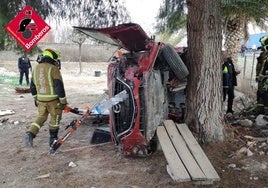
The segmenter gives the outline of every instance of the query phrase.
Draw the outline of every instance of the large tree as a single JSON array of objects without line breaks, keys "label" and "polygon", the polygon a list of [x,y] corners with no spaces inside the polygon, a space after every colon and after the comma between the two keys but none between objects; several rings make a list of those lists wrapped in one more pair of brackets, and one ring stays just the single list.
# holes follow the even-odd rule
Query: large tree
[{"label": "large tree", "polygon": [[156,28],[157,32],[162,33],[166,32],[169,33],[173,33],[173,32],[178,30],[181,27],[185,27],[186,23],[186,19],[187,19],[185,10],[186,6],[186,0],[165,0],[163,5],[159,8],[159,12],[157,16],[158,18]]},{"label": "large tree", "polygon": [[121,23],[131,20],[126,9],[118,0],[66,0],[61,2],[61,9],[59,9],[58,14],[60,15],[65,17],[63,18],[68,18],[68,20],[75,21],[79,20],[79,22],[80,26],[93,27],[107,27],[117,25]]},{"label": "large tree", "polygon": [[159,18],[160,18],[159,25],[162,30],[158,29],[158,31],[171,33],[185,26],[187,22],[187,41],[188,45],[187,64],[190,73],[187,84],[186,113],[185,122],[194,129],[199,134],[198,138],[202,142],[214,140],[224,140],[223,115],[222,110],[221,63],[222,32],[221,28],[222,24],[221,19],[221,0],[166,0],[164,6],[160,9]]},{"label": "large tree", "polygon": [[220,0],[187,0],[188,13],[187,20],[188,54],[188,65],[190,74],[187,85],[187,100],[186,104],[187,108],[186,119],[186,123],[195,127],[196,130],[199,134],[199,140],[203,142],[214,140],[223,140],[224,136],[222,107],[221,72],[221,44],[222,38],[220,6],[221,6]]}]

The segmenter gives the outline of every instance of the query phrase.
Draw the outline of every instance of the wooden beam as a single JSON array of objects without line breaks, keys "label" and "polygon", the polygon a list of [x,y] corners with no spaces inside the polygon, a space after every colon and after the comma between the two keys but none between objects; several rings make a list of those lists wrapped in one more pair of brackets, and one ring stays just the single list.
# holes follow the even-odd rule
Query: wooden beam
[{"label": "wooden beam", "polygon": [[169,166],[169,170],[170,169],[172,173],[172,177],[174,181],[180,182],[191,181],[191,179],[187,171],[184,166],[171,142],[164,126],[159,126],[157,129],[157,135],[163,151]]},{"label": "wooden beam", "polygon": [[168,120],[164,122],[167,132],[172,142],[177,153],[188,172],[192,180],[204,180],[207,178],[206,177],[200,168],[198,164],[188,148],[182,136],[177,129],[175,124],[172,120]]},{"label": "wooden beam", "polygon": [[220,180],[220,178],[218,174],[214,168],[206,155],[199,144],[194,137],[186,124],[176,124],[176,126],[180,132],[189,148],[189,149],[197,162],[205,175],[208,179],[209,180],[214,180],[212,181],[219,180]]}]

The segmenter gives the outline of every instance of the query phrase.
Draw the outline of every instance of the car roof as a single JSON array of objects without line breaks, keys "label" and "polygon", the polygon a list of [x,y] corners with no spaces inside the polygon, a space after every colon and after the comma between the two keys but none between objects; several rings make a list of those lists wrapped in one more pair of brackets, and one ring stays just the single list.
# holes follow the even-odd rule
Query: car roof
[{"label": "car roof", "polygon": [[140,25],[133,23],[125,23],[120,25],[104,28],[98,28],[78,27],[74,26],[74,28],[90,37],[109,44],[118,46],[125,49],[125,50],[132,51],[136,52],[145,50],[146,48],[146,42],[150,39],[143,29],[142,29]]}]

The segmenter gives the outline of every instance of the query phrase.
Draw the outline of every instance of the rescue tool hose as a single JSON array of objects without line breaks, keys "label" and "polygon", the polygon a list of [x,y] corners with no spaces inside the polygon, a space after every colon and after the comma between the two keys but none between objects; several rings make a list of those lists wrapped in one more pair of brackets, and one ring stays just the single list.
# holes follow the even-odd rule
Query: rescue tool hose
[{"label": "rescue tool hose", "polygon": [[[98,105],[100,101],[107,97],[107,93],[105,91],[99,98],[96,102],[96,103],[91,106],[91,108],[89,108],[89,104],[83,112],[81,117],[77,119],[72,121],[69,125],[67,125],[64,133],[59,139],[54,141],[50,148],[49,154],[53,155],[55,154],[57,149],[62,145],[71,134],[75,132],[75,131],[90,114],[93,109]],[[66,107],[64,110],[65,113],[72,112],[72,113],[81,115],[82,110],[81,112],[78,108],[71,108],[70,106],[66,106]]]}]

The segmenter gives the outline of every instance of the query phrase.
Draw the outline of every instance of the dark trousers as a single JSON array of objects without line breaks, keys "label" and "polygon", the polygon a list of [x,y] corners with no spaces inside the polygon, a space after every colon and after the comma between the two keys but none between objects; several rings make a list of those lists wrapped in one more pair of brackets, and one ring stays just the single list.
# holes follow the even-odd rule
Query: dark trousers
[{"label": "dark trousers", "polygon": [[265,115],[268,115],[268,91],[264,90],[261,91],[261,97],[260,95],[261,100],[260,100],[263,104],[263,111],[261,111],[262,114],[264,112]]},{"label": "dark trousers", "polygon": [[23,77],[25,73],[26,81],[27,85],[29,85],[29,70],[22,70],[21,72],[20,70],[20,75],[19,84],[22,85]]},{"label": "dark trousers", "polygon": [[231,87],[229,88],[225,90],[224,89],[223,96],[225,102],[227,96],[228,94],[227,107],[227,113],[230,113],[228,112],[232,113],[233,112],[232,105],[233,107],[234,93],[234,87]]},{"label": "dark trousers", "polygon": [[263,97],[264,106],[267,107],[268,107],[268,91],[264,91],[266,92],[263,92],[262,99]]}]

